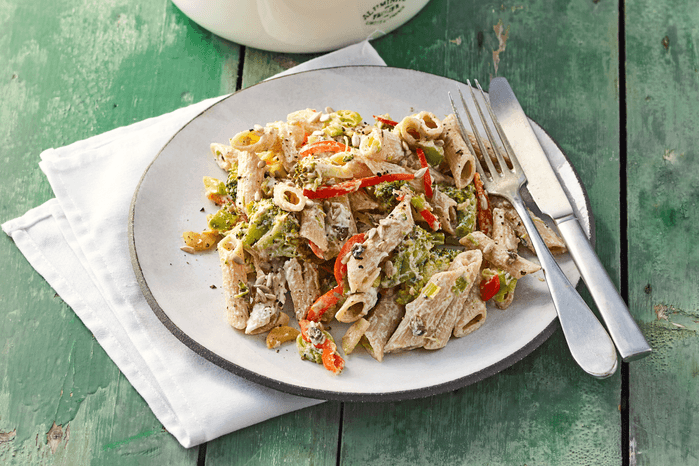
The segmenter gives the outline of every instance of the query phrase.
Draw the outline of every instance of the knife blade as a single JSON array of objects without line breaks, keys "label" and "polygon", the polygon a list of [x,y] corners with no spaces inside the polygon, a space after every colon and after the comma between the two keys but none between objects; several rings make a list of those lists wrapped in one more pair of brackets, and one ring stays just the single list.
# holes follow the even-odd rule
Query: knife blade
[{"label": "knife blade", "polygon": [[651,349],[589,242],[575,215],[571,204],[515,95],[506,79],[501,77],[492,79],[489,87],[490,103],[502,129],[527,178],[527,188],[539,209],[554,220],[583,279],[586,284],[616,346],[622,358],[626,362],[644,357],[651,353]]}]

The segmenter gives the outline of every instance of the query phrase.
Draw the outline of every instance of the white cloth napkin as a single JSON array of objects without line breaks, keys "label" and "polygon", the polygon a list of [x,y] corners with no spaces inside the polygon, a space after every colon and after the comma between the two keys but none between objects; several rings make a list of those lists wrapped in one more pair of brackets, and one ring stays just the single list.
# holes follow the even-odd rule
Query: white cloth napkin
[{"label": "white cloth napkin", "polygon": [[[162,147],[183,125],[222,97],[218,97],[57,149],[49,149],[42,153],[40,166],[48,178],[56,197],[19,218],[5,222],[1,228],[11,237],[30,263],[74,310],[122,372],[146,401],[164,427],[185,447],[191,447],[275,416],[321,402],[286,394],[250,382],[216,366],[187,348],[165,328],[150,309],[141,292],[132,268],[127,241],[127,221],[131,199],[141,175]],[[320,68],[353,64],[386,65],[367,40],[305,63],[282,74]]]}]

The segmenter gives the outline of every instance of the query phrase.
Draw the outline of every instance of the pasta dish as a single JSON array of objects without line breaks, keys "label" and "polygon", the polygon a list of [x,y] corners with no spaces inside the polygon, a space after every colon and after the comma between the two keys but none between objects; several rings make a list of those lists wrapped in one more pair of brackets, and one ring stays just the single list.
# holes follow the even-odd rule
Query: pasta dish
[{"label": "pasta dish", "polygon": [[[206,230],[199,232],[185,231],[183,251],[194,253],[216,249],[219,255],[228,324],[248,335],[266,334],[267,348],[275,348],[286,342],[295,342],[301,357],[319,364],[338,375],[346,365],[339,349],[346,355],[361,347],[380,363],[386,354],[421,348],[433,351],[444,347],[451,338],[461,338],[483,326],[487,316],[486,301],[503,310],[513,302],[517,280],[540,269],[539,264],[520,255],[520,248],[532,249],[514,207],[501,198],[487,194],[475,168],[475,158],[494,157],[487,145],[483,154],[468,134],[462,137],[453,114],[441,119],[425,110],[394,121],[389,115],[375,115],[370,125],[355,111],[326,108],[321,111],[307,109],[293,112],[284,120],[256,126],[235,135],[227,144],[211,143],[211,151],[226,177],[203,177],[207,198],[219,207],[216,213],[208,216]],[[565,252],[564,242],[542,221],[531,214],[547,246],[555,253]],[[334,321],[351,324],[341,338],[340,349],[328,327]],[[293,316],[283,310],[288,298],[292,300]]]}]

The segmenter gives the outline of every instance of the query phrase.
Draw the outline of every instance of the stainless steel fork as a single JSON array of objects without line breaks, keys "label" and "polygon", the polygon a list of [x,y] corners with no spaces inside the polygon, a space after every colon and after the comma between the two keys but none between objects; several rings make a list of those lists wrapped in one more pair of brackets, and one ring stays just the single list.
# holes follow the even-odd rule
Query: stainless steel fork
[{"label": "stainless steel fork", "polygon": [[[610,377],[617,369],[617,355],[613,342],[602,325],[564,274],[543,241],[528,213],[521,196],[520,191],[526,182],[526,178],[491,108],[488,100],[479,83],[474,80],[490,117],[489,123],[477,99],[470,81],[467,81],[472,101],[492,149],[497,166],[488,154],[482,137],[474,122],[469,106],[459,90],[463,110],[487,167],[487,173],[476,155],[476,167],[487,192],[507,199],[515,208],[525,226],[544,273],[560,323],[573,358],[586,373],[598,378]],[[449,98],[463,137],[475,157],[476,152],[475,152],[450,92]],[[494,128],[502,144],[498,144],[490,127]],[[507,164],[505,157],[509,160],[511,167]]]}]

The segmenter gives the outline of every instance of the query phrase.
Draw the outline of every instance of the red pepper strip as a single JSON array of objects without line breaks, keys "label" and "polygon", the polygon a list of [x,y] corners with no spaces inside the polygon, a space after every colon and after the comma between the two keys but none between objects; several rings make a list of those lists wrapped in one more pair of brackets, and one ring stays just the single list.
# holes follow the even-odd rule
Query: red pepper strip
[{"label": "red pepper strip", "polygon": [[309,133],[305,131],[304,132],[304,136],[303,140],[301,144],[301,146],[305,146],[307,144]]},{"label": "red pepper strip", "polygon": [[[344,367],[344,360],[340,355],[336,353],[336,345],[331,340],[326,338],[326,339],[320,346],[313,346],[318,349],[322,349],[322,361],[325,368],[335,374],[339,374]],[[299,323],[302,337],[305,341],[310,343],[310,340],[307,335],[309,320],[301,320]]]},{"label": "red pepper strip", "polygon": [[437,231],[441,228],[441,224],[434,214],[428,209],[421,210],[419,213],[428,224],[433,231]]},{"label": "red pepper strip", "polygon": [[330,371],[337,375],[343,370],[344,366],[344,361],[342,357],[335,352],[334,344],[326,339],[326,343],[328,342],[332,344],[332,346],[330,345],[325,346],[325,342],[324,344],[322,356],[322,361],[325,368]]},{"label": "red pepper strip", "polygon": [[377,121],[386,125],[389,126],[395,127],[398,123],[398,122],[379,116],[373,115],[373,118]]},{"label": "red pepper strip", "polygon": [[301,334],[304,341],[309,342],[311,341],[307,335],[309,324],[309,320],[301,320],[298,322],[301,330]]},{"label": "red pepper strip", "polygon": [[500,283],[499,276],[496,274],[486,281],[481,281],[480,286],[480,296],[483,301],[487,301],[495,296],[499,292],[500,288]]},{"label": "red pepper strip", "polygon": [[423,178],[423,181],[425,192],[428,198],[433,198],[433,193],[431,175],[424,151],[420,148],[417,148],[416,151],[422,168],[427,168],[427,169]]},{"label": "red pepper strip", "polygon": [[318,298],[309,309],[307,315],[307,320],[317,322],[328,309],[337,303],[340,298],[343,294],[343,285],[341,283],[337,286]]},{"label": "red pepper strip", "polygon": [[405,173],[396,173],[378,176],[374,176],[358,179],[348,181],[329,186],[321,186],[314,191],[306,189],[303,190],[303,195],[310,199],[326,199],[354,192],[363,187],[373,186],[383,182],[388,182],[400,180],[409,180],[414,179],[414,175]]},{"label": "red pepper strip", "polygon": [[477,172],[474,177],[474,186],[476,191],[477,203],[477,209],[478,229],[488,236],[490,236],[492,232],[493,222],[492,212],[489,200],[484,188],[480,175]]},{"label": "red pepper strip", "polygon": [[299,153],[302,158],[307,156],[313,154],[320,152],[331,152],[336,153],[349,151],[350,147],[338,142],[331,140],[326,140],[324,141],[318,141],[311,144],[306,148]]},{"label": "red pepper strip", "polygon": [[406,180],[410,180],[414,179],[414,175],[407,173],[394,173],[392,174],[387,174],[379,176],[374,176],[360,179],[361,183],[359,188],[374,186],[383,182],[388,182]]},{"label": "red pepper strip", "polygon": [[354,235],[347,240],[341,248],[334,264],[334,276],[339,286],[342,285],[347,271],[347,264],[343,263],[343,259],[350,251],[355,244],[361,243],[366,240],[366,233],[360,233],[355,235]]},{"label": "red pepper strip", "polygon": [[309,199],[326,199],[339,196],[357,191],[361,186],[361,180],[351,180],[348,181],[329,186],[320,186],[315,191],[307,189],[303,190],[303,195]]},{"label": "red pepper strip", "polygon": [[313,253],[319,258],[324,260],[323,252],[315,243],[310,240],[308,240],[309,246]]}]

